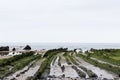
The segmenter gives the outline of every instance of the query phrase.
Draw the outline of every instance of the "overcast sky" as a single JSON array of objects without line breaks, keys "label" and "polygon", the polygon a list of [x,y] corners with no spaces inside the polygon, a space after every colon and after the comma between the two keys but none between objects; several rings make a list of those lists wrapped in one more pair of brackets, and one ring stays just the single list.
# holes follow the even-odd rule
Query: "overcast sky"
[{"label": "overcast sky", "polygon": [[90,43],[120,43],[120,0],[0,0],[0,42],[71,42]]}]

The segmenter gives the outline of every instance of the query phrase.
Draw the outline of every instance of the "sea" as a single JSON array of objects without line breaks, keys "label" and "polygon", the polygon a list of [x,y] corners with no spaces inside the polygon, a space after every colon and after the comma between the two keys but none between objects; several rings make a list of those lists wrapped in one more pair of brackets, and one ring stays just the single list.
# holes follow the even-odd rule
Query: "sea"
[{"label": "sea", "polygon": [[27,45],[30,45],[32,49],[33,50],[37,50],[46,49],[47,50],[52,49],[63,48],[67,48],[71,50],[74,49],[80,49],[81,48],[83,50],[88,50],[92,48],[97,49],[120,49],[120,43],[0,43],[0,46],[9,46],[11,49],[15,47],[16,48],[21,48],[21,49]]}]

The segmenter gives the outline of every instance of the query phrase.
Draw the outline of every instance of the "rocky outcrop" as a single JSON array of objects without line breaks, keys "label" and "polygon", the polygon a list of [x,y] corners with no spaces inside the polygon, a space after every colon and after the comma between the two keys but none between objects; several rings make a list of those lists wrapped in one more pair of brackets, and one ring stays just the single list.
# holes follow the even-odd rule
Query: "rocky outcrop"
[{"label": "rocky outcrop", "polygon": [[16,48],[13,48],[12,51],[16,51]]},{"label": "rocky outcrop", "polygon": [[4,46],[6,47],[0,47],[0,51],[9,51],[9,46]]},{"label": "rocky outcrop", "polygon": [[22,50],[31,50],[31,47],[29,45],[25,45],[27,46]]}]

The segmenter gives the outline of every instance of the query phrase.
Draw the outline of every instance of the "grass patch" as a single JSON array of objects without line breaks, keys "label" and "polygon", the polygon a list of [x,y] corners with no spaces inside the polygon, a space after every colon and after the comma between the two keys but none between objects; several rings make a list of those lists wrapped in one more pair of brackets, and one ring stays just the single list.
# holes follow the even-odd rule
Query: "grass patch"
[{"label": "grass patch", "polygon": [[120,62],[120,56],[112,56],[114,57],[109,57],[115,60],[119,60]]},{"label": "grass patch", "polygon": [[32,61],[38,57],[39,56],[34,55],[29,57],[24,58],[10,64],[14,67],[13,70],[14,72],[21,69],[25,66],[27,65]]},{"label": "grass patch", "polygon": [[92,57],[97,59],[100,60],[110,63],[116,65],[120,66],[120,60],[118,60],[112,59],[117,57],[109,57],[109,58],[105,56],[92,56]]},{"label": "grass patch", "polygon": [[90,54],[89,58],[92,57],[97,59],[100,60],[110,63],[116,65],[120,66],[120,49],[91,49],[91,51],[92,53],[87,52],[89,51],[84,52],[88,55]]},{"label": "grass patch", "polygon": [[[91,49],[92,53],[93,52],[90,57],[93,57],[106,62],[116,65],[120,66],[120,49]],[[87,56],[89,53],[87,50],[86,52]]]}]

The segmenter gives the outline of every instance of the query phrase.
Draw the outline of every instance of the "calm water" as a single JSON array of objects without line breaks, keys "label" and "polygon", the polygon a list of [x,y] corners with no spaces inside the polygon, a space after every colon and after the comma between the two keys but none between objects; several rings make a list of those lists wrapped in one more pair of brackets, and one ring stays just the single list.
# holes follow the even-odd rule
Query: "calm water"
[{"label": "calm water", "polygon": [[82,48],[83,50],[87,50],[91,48],[99,49],[103,49],[107,48],[110,49],[111,48],[120,49],[120,43],[0,43],[0,46],[10,46],[10,48],[16,47],[17,48],[21,47],[22,49],[26,44],[27,46],[27,44],[31,46],[33,50],[38,49],[36,50],[43,49],[49,49],[60,48],[60,47],[72,49],[77,48]]}]

